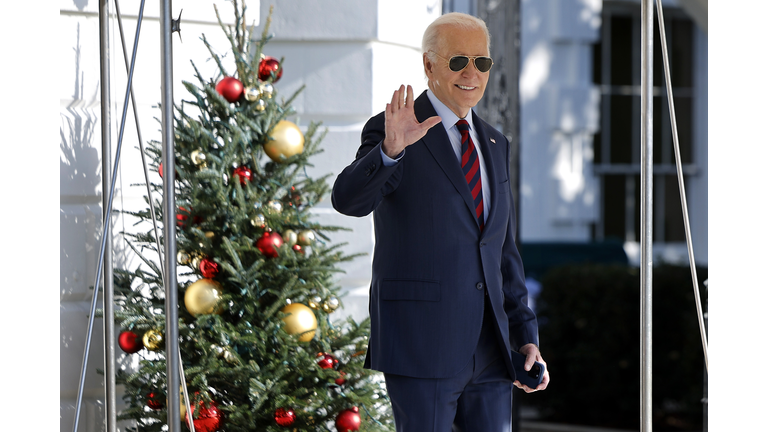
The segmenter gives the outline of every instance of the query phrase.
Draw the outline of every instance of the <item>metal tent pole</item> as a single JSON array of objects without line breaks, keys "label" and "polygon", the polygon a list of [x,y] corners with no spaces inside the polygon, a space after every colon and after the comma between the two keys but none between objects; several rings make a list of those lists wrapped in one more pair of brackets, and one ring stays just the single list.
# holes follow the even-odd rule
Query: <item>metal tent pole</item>
[{"label": "metal tent pole", "polygon": [[[166,348],[168,407],[180,407],[180,401],[178,389],[180,384],[179,373],[178,306],[178,293],[176,271],[176,218],[174,180],[175,167],[173,101],[172,26],[171,0],[162,0],[160,5],[161,37],[162,133],[162,157],[164,170],[163,189],[164,248],[165,252],[164,259],[166,322]],[[180,413],[178,409],[168,409],[168,432],[181,432]]]},{"label": "metal tent pole", "polygon": [[[117,170],[119,166],[125,122],[136,57],[136,53],[143,14],[144,0],[142,0],[137,23],[137,27],[123,108],[113,170],[109,172],[109,161],[111,153],[107,148],[102,156],[104,170],[101,175],[106,178],[111,176],[111,181],[104,186],[104,195],[109,197],[106,201],[104,211],[105,219],[103,229],[93,297],[90,313],[78,391],[75,418],[73,432],[77,432],[82,402],[82,396],[84,385],[97,302],[99,286],[103,270],[107,275],[104,280],[105,290],[111,292],[113,279],[111,252],[107,253],[107,244],[111,242],[110,229],[110,216],[112,212]],[[107,307],[111,308],[113,301],[111,294],[105,294],[104,298],[105,306],[104,320],[113,324],[115,315],[108,316],[106,311]],[[102,59],[107,58],[106,23],[102,23],[100,31],[102,35]],[[108,69],[102,60],[102,98],[104,97],[104,87],[108,88]],[[105,112],[108,117],[108,98],[102,100],[102,121],[104,121]],[[102,0],[105,21],[108,16],[106,5],[107,0]],[[114,366],[112,371],[104,371],[108,374],[107,383],[110,378],[114,381]],[[105,335],[113,346],[114,351],[114,333],[110,336]],[[111,409],[116,410],[114,402]],[[104,141],[108,142],[108,135]],[[114,385],[110,391],[114,392]],[[113,426],[117,423],[112,421]]]},{"label": "metal tent pole", "polygon": [[[111,195],[109,186],[111,150],[110,139],[110,115],[109,110],[110,102],[109,55],[109,17],[108,0],[100,0],[99,5],[100,63],[101,130],[102,150],[102,196],[104,201],[103,210],[103,228],[100,251],[100,261],[97,267],[97,276],[95,282],[84,348],[83,358],[77,394],[73,432],[77,432],[82,406],[82,400],[94,321],[102,270],[108,274],[105,280],[105,291],[112,291],[112,259],[111,224],[110,211],[107,199]],[[105,363],[109,363],[108,358],[110,353],[109,344],[114,338],[108,337],[109,330],[106,325],[109,320],[107,315],[114,312],[106,310],[107,298],[106,294],[104,299],[105,305],[105,326],[104,332],[105,340]],[[106,379],[105,386],[107,405],[110,400],[109,378]],[[114,360],[114,344],[111,351]],[[107,409],[109,418],[109,405]]]},{"label": "metal tent pole", "polygon": [[[101,105],[102,145],[102,200],[105,247],[103,253],[103,327],[104,349],[104,369],[105,413],[106,431],[111,432],[116,432],[116,425],[115,358],[114,292],[113,250],[111,206],[110,204],[114,183],[110,189],[111,167],[110,93],[109,60],[109,13],[108,0],[100,0],[99,5],[100,52]],[[95,287],[94,297],[98,292]]]},{"label": "metal tent pole", "polygon": [[[99,5],[99,45],[101,68],[101,195],[102,201],[105,245],[103,270],[104,274],[103,318],[104,334],[104,396],[106,431],[115,432],[117,427],[117,397],[115,393],[115,307],[114,274],[112,258],[112,209],[110,202],[114,185],[110,188],[112,152],[109,110],[110,106],[109,55],[109,0],[100,0]],[[94,298],[98,291],[94,286]]]},{"label": "metal tent pole", "polygon": [[653,258],[652,254],[653,232],[652,226],[653,216],[653,53],[653,0],[642,0],[641,13],[641,228],[641,253],[640,258],[641,298],[641,351],[641,407],[640,412],[641,432],[650,432],[652,428],[652,272]]},{"label": "metal tent pole", "polygon": [[686,240],[689,259],[689,263],[693,285],[694,296],[706,369],[708,370],[708,352],[706,331],[701,302],[694,254],[691,236],[687,202],[684,183],[676,118],[667,45],[663,12],[661,0],[657,0],[656,3],[659,24],[661,48],[662,49],[665,78],[672,133],[673,137],[676,166]]}]

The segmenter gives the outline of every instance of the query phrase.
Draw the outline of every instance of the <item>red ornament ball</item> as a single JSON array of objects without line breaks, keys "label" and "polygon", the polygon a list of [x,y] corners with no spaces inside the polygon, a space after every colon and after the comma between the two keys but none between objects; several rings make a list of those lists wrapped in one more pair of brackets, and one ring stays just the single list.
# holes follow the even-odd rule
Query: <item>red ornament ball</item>
[{"label": "red ornament ball", "polygon": [[296,415],[294,411],[290,408],[281,408],[276,409],[274,416],[276,423],[281,426],[286,427],[290,426],[294,423],[296,419]]},{"label": "red ornament ball", "polygon": [[248,168],[244,166],[239,166],[241,167],[236,168],[233,173],[233,177],[237,177],[239,180],[241,185],[245,185],[247,181],[251,181],[252,177],[252,171]]},{"label": "red ornament ball", "polygon": [[[158,166],[158,173],[161,178],[163,178],[164,173],[163,170],[163,165],[161,162]],[[175,177],[179,177],[178,170],[176,170],[175,173]]]},{"label": "red ornament ball", "polygon": [[361,423],[361,419],[359,413],[358,407],[353,407],[343,411],[337,416],[335,424],[338,432],[344,432],[355,431],[359,430]]},{"label": "red ornament ball", "polygon": [[284,196],[283,200],[286,205],[290,207],[299,207],[303,204],[302,201],[302,197],[300,193],[292,186],[288,194]]},{"label": "red ornament ball", "polygon": [[258,72],[258,76],[260,80],[265,81],[270,80],[272,71],[276,73],[276,75],[273,82],[277,82],[281,78],[282,74],[282,70],[279,61],[275,58],[270,56],[266,56],[259,62]]},{"label": "red ornament ball", "polygon": [[178,209],[176,216],[177,220],[177,226],[183,228],[186,226],[185,221],[187,221],[189,216],[189,210],[188,210],[184,207],[179,207],[179,211]]},{"label": "red ornament ball", "polygon": [[323,369],[329,369],[333,368],[337,366],[339,362],[333,355],[325,353],[318,353],[317,357],[322,358],[318,361],[318,365]]},{"label": "red ornament ball", "polygon": [[137,352],[143,348],[142,339],[135,333],[131,331],[122,331],[119,336],[118,343],[121,349],[127,353],[131,354]]},{"label": "red ornament ball", "polygon": [[233,103],[237,101],[243,93],[244,89],[242,82],[237,79],[233,77],[225,77],[218,83],[216,87],[216,91],[224,97],[228,102]]},{"label": "red ornament ball", "polygon": [[305,252],[301,245],[297,244],[293,244],[292,248],[295,252],[300,254],[304,256]]},{"label": "red ornament ball", "polygon": [[336,379],[335,378],[335,383],[340,386],[346,383],[346,379],[343,377],[347,374],[343,371],[339,371],[340,377]]},{"label": "red ornament ball", "polygon": [[219,270],[219,265],[210,258],[205,258],[200,261],[199,268],[203,277],[208,279],[212,279],[218,274]]},{"label": "red ornament ball", "polygon": [[[212,402],[208,407],[205,406],[204,401],[201,400],[197,405],[192,407],[193,421],[196,432],[214,432],[218,431],[222,423],[222,417],[216,403]],[[197,408],[200,408],[199,415],[195,418],[194,413]],[[185,422],[189,422],[189,412],[185,416]]]},{"label": "red ornament ball", "polygon": [[264,255],[270,258],[278,257],[278,251],[279,247],[283,244],[283,239],[278,233],[274,232],[266,232],[257,240],[256,245],[257,249]]},{"label": "red ornament ball", "polygon": [[147,393],[147,406],[153,410],[161,410],[163,407],[163,399],[158,393],[154,392]]}]

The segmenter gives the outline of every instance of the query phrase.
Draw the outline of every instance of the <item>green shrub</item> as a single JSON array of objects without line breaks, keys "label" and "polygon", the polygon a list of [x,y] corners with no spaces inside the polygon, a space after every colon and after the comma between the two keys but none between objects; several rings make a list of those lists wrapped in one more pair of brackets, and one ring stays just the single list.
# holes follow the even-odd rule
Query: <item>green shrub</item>
[{"label": "green shrub", "polygon": [[[625,266],[584,264],[554,268],[543,277],[541,293],[536,303],[540,324],[541,349],[552,375],[552,382],[546,391],[521,396],[522,404],[536,407],[548,421],[608,427],[638,429],[640,424],[640,269]],[[695,302],[689,267],[659,266],[653,270],[653,351],[652,368],[654,430],[701,430],[704,364]],[[700,288],[707,276],[706,269],[699,269]],[[706,292],[701,292],[702,303],[706,301]]]}]

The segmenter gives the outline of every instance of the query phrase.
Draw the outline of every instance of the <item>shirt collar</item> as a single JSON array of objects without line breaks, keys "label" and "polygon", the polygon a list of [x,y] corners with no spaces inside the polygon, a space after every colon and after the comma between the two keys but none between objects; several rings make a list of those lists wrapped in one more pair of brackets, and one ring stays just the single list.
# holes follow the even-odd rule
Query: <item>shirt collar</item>
[{"label": "shirt collar", "polygon": [[[427,95],[437,114],[441,117],[443,125],[447,131],[454,127],[456,123],[460,118],[449,108],[435,96],[431,89],[427,89]],[[473,110],[471,108],[465,119],[469,124],[470,130],[474,130],[472,115]]]}]

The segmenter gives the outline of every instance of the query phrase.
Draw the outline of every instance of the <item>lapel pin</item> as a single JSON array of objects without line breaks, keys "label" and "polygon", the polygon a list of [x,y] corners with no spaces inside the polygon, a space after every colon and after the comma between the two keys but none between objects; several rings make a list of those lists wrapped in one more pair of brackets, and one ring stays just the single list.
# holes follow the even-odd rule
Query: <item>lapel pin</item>
[{"label": "lapel pin", "polygon": [[490,138],[490,141],[494,143],[496,143],[496,140],[494,138]]}]

